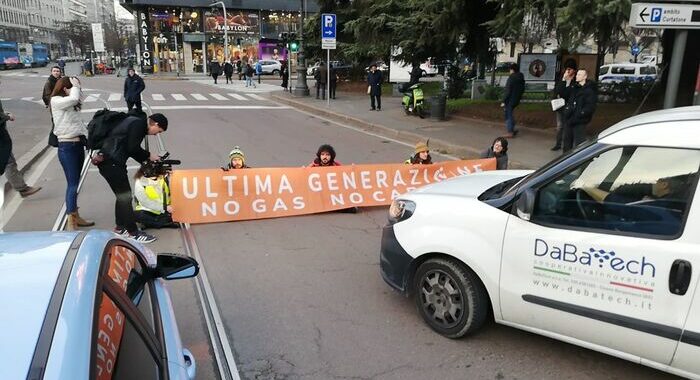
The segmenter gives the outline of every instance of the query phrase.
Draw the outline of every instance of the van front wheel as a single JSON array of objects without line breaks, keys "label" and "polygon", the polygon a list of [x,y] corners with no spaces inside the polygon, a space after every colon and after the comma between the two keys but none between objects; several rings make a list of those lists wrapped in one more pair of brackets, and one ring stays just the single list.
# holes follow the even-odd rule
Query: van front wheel
[{"label": "van front wheel", "polygon": [[416,273],[414,285],[415,300],[418,311],[426,323],[435,331],[449,338],[460,338],[477,330],[483,325],[487,318],[489,304],[486,291],[476,275],[471,270],[452,260],[439,258],[429,260],[422,264]]}]

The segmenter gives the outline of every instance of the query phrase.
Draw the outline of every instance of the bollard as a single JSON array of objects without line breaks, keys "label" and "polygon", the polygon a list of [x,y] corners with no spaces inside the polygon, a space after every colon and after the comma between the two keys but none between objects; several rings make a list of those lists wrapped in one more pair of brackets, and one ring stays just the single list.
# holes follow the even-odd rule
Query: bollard
[{"label": "bollard", "polygon": [[430,104],[431,102],[430,112],[431,110],[431,118],[437,120],[446,120],[446,94],[442,92],[439,94],[431,97]]}]

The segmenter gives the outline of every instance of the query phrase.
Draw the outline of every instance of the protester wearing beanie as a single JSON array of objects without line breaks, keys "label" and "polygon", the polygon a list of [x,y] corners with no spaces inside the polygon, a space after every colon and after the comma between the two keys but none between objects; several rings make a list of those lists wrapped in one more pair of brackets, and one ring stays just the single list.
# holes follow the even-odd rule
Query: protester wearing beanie
[{"label": "protester wearing beanie", "polygon": [[429,153],[429,149],[428,142],[418,142],[415,147],[414,155],[412,156],[403,163],[408,164],[419,164],[417,165],[426,164],[432,164],[432,159]]},{"label": "protester wearing beanie", "polygon": [[246,165],[245,160],[245,153],[241,150],[239,146],[235,146],[229,154],[229,162],[226,167],[222,167],[223,170],[226,171],[233,169],[246,169],[251,167]]},{"label": "protester wearing beanie", "polygon": [[341,163],[335,160],[336,156],[336,152],[332,146],[328,144],[322,144],[317,151],[316,157],[313,162],[308,166],[313,167],[337,166],[341,166]]}]

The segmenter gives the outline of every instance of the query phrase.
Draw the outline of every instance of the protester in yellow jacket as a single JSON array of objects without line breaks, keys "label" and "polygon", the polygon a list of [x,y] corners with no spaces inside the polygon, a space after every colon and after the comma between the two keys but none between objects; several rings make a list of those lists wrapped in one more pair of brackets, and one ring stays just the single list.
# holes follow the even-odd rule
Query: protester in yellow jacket
[{"label": "protester in yellow jacket", "polygon": [[144,228],[178,228],[180,225],[172,221],[172,210],[169,186],[167,176],[161,175],[150,177],[145,176],[143,168],[137,171],[135,178],[134,193],[136,202],[135,211],[136,221],[141,224]]}]

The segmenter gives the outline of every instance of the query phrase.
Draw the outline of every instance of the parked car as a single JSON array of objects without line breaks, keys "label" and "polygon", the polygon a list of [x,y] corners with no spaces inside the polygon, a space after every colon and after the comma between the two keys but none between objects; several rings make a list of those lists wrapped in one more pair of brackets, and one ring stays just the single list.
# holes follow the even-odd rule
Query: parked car
[{"label": "parked car", "polygon": [[265,74],[279,75],[281,71],[281,62],[277,60],[260,60],[259,62],[261,63],[262,67],[262,73]]},{"label": "parked car", "polygon": [[601,66],[599,70],[599,82],[604,83],[616,83],[625,81],[638,82],[652,82],[657,80],[657,68],[655,64],[637,63],[620,63],[616,64],[609,64]]},{"label": "parked car", "polygon": [[172,254],[155,254],[144,246],[124,240],[111,232],[94,230],[89,232],[60,232],[0,233],[0,298],[3,308],[0,318],[0,355],[3,359],[3,379],[37,378],[48,379],[194,379],[196,374],[195,358],[182,345],[165,280],[188,278],[198,275],[199,265],[193,258]]},{"label": "parked car", "polygon": [[[339,75],[346,76],[352,68],[352,65],[346,63],[341,61],[329,61]],[[320,65],[320,61],[316,61],[311,67],[307,68],[307,76],[313,77],[317,69]]]},{"label": "parked car", "polygon": [[628,118],[602,132],[590,142],[534,171],[506,170],[483,172],[450,179],[396,197],[389,210],[389,223],[383,230],[380,252],[381,275],[389,285],[404,294],[414,296],[419,314],[432,329],[448,338],[459,338],[481,329],[490,315],[499,323],[585,347],[688,378],[700,379],[700,236],[700,191],[697,191],[700,166],[700,139],[688,137],[700,135],[700,105],[648,113]]},{"label": "parked car", "polygon": [[[505,72],[505,73],[509,72],[511,64],[517,64],[517,62],[514,62],[508,61],[506,62],[497,62],[496,67],[495,65],[496,72]],[[488,67],[487,72],[491,72],[495,69],[493,68],[495,67],[492,66]]]}]

